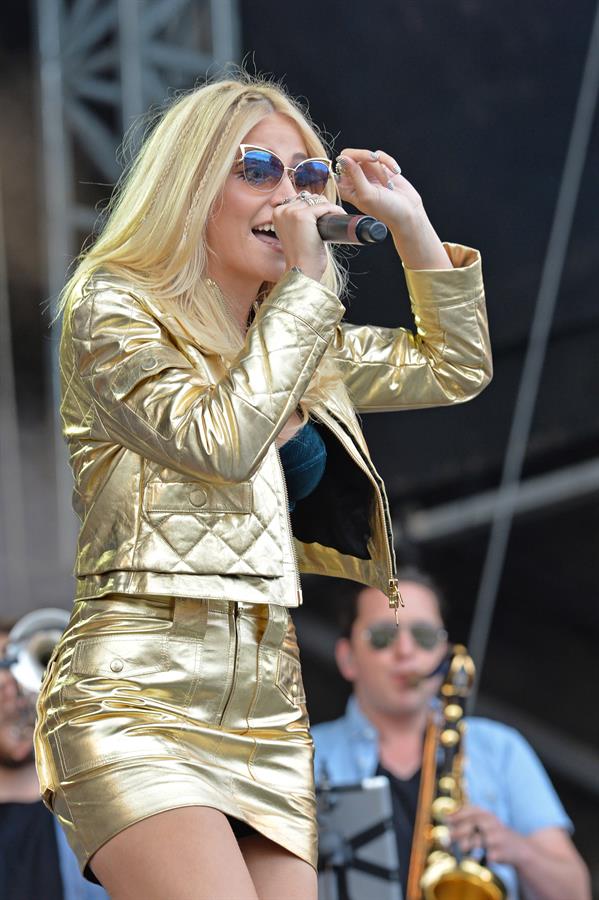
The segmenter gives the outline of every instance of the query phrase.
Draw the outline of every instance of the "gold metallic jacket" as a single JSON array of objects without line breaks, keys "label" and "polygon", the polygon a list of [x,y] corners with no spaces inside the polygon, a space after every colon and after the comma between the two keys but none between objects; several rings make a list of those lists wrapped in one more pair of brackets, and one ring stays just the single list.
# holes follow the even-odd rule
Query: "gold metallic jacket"
[{"label": "gold metallic jacket", "polygon": [[265,300],[247,333],[243,350],[228,367],[219,356],[200,346],[171,310],[117,278],[96,274],[74,295],[65,312],[60,354],[63,424],[75,480],[74,506],[81,523],[75,572],[78,599],[100,597],[110,592],[214,598],[295,606],[302,602],[297,571],[342,576],[378,587],[393,598],[396,594],[390,515],[383,484],[372,463],[358,421],[332,403],[313,408],[327,446],[327,467],[319,486],[289,517],[286,488],[275,437],[296,407],[324,353],[334,357],[358,413],[452,404],[474,398],[491,379],[491,363],[480,261],[475,250],[447,244],[455,269],[405,272],[417,331],[340,323],[345,308],[331,291],[297,271],[286,274]]}]

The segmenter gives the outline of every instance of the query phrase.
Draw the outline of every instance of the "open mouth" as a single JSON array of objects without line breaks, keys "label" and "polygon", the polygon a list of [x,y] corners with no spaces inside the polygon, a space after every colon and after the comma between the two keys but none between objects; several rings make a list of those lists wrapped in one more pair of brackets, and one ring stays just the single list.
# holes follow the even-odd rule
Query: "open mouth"
[{"label": "open mouth", "polygon": [[273,224],[264,224],[252,228],[252,232],[255,237],[262,242],[270,244],[274,246],[280,247],[280,242],[276,235],[276,234]]}]

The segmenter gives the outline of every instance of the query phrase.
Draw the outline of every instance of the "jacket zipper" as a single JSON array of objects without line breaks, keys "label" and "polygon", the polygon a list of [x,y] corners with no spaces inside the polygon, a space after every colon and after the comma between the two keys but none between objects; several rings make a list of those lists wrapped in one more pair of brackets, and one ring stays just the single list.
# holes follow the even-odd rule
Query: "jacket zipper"
[{"label": "jacket zipper", "polygon": [[[351,435],[340,420],[331,412],[327,410],[327,414],[340,426],[350,439],[351,447],[347,447],[343,444],[344,448],[360,468],[366,472],[375,488],[379,511],[382,515],[386,537],[385,548],[388,570],[387,595],[389,599],[389,607],[395,611],[396,624],[398,621],[398,612],[399,606],[404,607],[404,602],[399,590],[398,583],[393,564],[393,555],[390,548],[392,544],[392,531],[389,511],[384,501],[378,482],[378,477],[373,465],[360,450],[354,451],[354,444]],[[326,427],[326,422],[321,419]]]},{"label": "jacket zipper", "polygon": [[289,500],[288,493],[284,471],[278,448],[275,446],[275,451],[281,475],[285,500],[285,507],[287,522],[287,532],[291,554],[294,564],[294,575],[296,587],[296,593],[298,605],[302,605],[303,601],[303,597],[299,575],[299,565],[293,537],[292,527],[289,509]]}]

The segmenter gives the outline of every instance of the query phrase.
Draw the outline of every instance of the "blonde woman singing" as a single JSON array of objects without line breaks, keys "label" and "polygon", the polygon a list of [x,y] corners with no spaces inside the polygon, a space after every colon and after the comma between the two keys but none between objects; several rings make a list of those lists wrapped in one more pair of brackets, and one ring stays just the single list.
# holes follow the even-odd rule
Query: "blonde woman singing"
[{"label": "blonde woman singing", "polygon": [[[174,102],[153,129],[114,198],[103,232],[65,287],[61,352],[62,418],[74,475],[74,504],[81,523],[76,562],[76,597],[71,621],[50,663],[40,696],[35,749],[45,802],[59,817],[87,877],[101,882],[114,900],[315,900],[317,846],[312,750],[295,633],[288,611],[302,602],[298,572],[343,576],[384,590],[395,607],[399,602],[388,504],[355,413],[459,403],[477,395],[490,380],[491,368],[479,255],[468,247],[441,244],[415,191],[389,153],[373,149],[345,149],[336,175],[321,140],[304,113],[277,85],[243,77],[201,87]],[[321,215],[341,211],[339,197],[387,224],[405,268],[416,331],[343,323],[343,273],[315,225]]]}]

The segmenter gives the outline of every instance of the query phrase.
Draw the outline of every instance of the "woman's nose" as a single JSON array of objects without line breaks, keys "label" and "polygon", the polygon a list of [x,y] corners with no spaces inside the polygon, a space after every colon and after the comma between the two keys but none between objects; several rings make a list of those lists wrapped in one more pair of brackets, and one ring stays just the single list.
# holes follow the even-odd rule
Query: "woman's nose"
[{"label": "woman's nose", "polygon": [[282,201],[291,197],[295,197],[298,193],[295,187],[288,171],[286,170],[281,181],[271,196],[271,205],[276,206],[280,205]]}]

